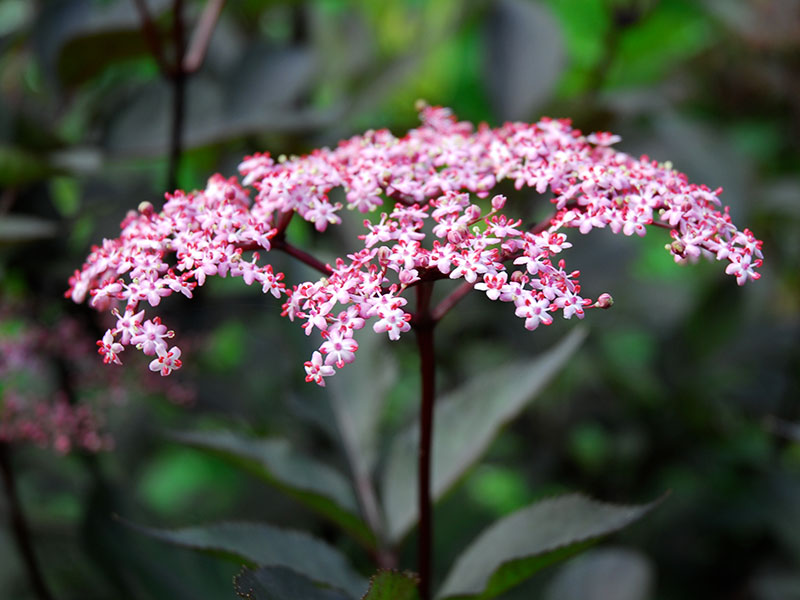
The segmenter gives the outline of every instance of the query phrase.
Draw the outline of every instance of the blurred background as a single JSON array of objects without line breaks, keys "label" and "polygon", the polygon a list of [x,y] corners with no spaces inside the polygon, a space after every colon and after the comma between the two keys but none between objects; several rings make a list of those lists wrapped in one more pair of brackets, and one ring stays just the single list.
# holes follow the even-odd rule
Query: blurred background
[{"label": "blurred background", "polygon": [[[175,527],[223,519],[254,519],[311,530],[348,551],[365,574],[370,561],[327,525],[274,490],[216,458],[169,441],[166,431],[225,428],[282,437],[345,471],[343,453],[325,427],[327,396],[303,380],[302,363],[313,349],[300,328],[279,317],[279,303],[236,281],[212,279],[190,303],[171,297],[166,308],[183,344],[186,367],[165,381],[148,371],[144,357],[127,356],[125,368],[103,366],[94,345],[108,325],[104,317],[63,299],[69,277],[101,238],[117,236],[124,213],[146,200],[158,206],[166,189],[203,187],[211,174],[234,175],[242,156],[257,151],[297,155],[371,128],[389,128],[398,136],[417,124],[415,100],[448,106],[473,123],[569,116],[582,131],[609,130],[621,135],[620,151],[670,161],[693,181],[722,188],[735,223],[765,240],[762,280],[739,289],[719,264],[675,265],[663,246],[669,239],[657,229],[640,241],[599,231],[575,240],[566,260],[581,271],[585,295],[614,294],[614,309],[587,315],[588,338],[565,370],[495,441],[484,458],[437,508],[436,554],[440,573],[485,525],[539,497],[570,489],[619,503],[645,502],[671,491],[655,513],[585,555],[543,573],[505,598],[613,600],[704,598],[770,600],[800,598],[800,6],[796,0],[384,0],[256,1],[2,0],[0,8],[0,432],[3,472],[12,474],[44,577],[55,599],[231,599],[236,563],[161,544],[122,524],[114,515],[142,524]],[[562,320],[532,334],[504,307],[475,294],[463,301],[438,328],[439,388],[448,390],[478,371],[545,350],[576,325]],[[410,419],[417,405],[416,353],[412,337],[391,346],[377,344],[370,365],[343,378],[340,394],[371,394],[384,440]],[[23,600],[35,598],[11,528],[15,508],[7,495],[0,500],[0,597]],[[323,237],[296,221],[289,233],[296,243],[329,258],[353,247],[348,226]],[[280,256],[274,264],[293,282],[312,274]],[[355,381],[379,373],[383,384],[362,389]],[[526,211],[540,216],[547,207],[534,203]],[[401,566],[414,568],[410,549]]]}]

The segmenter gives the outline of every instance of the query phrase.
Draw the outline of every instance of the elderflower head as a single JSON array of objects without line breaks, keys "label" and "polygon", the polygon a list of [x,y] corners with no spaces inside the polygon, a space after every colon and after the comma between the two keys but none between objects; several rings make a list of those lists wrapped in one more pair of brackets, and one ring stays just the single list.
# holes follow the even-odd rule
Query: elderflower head
[{"label": "elderflower head", "polygon": [[[685,175],[645,157],[635,159],[610,147],[620,139],[607,131],[584,136],[565,120],[543,119],[536,124],[508,123],[495,129],[457,121],[447,108],[421,106],[422,125],[398,139],[387,130],[372,131],[304,156],[275,160],[267,153],[246,157],[239,168],[243,181],[213,175],[204,191],[170,194],[161,213],[148,204],[125,217],[120,237],[93,248],[85,265],[71,277],[67,296],[80,303],[88,299],[96,309],[116,311],[117,323],[102,339],[100,351],[106,362],[120,363],[120,352],[132,345],[155,358],[150,367],[164,375],[180,367],[180,348],[166,349],[172,334],[157,316],[145,319],[146,305],[157,308],[162,298],[178,291],[188,297],[211,276],[236,276],[283,301],[282,315],[301,322],[306,335],[319,335],[320,347],[305,364],[307,379],[324,386],[324,379],[354,359],[358,348],[353,333],[370,322],[373,331],[395,340],[412,327],[405,294],[418,283],[460,278],[492,300],[511,303],[529,331],[552,323],[554,315],[582,318],[587,307],[609,308],[611,297],[603,294],[597,301],[582,297],[578,274],[556,256],[571,246],[567,232],[607,228],[617,234],[643,236],[652,225],[667,229],[673,240],[666,248],[680,262],[704,256],[727,262],[726,270],[740,285],[759,278],[763,245],[748,229],[738,230],[718,198],[720,191],[689,183]],[[321,232],[340,223],[343,206],[328,199],[333,188],[343,188],[349,209],[371,214],[384,207],[379,217],[364,220],[363,248],[326,266],[289,246],[282,238],[289,216],[296,214]],[[503,213],[506,197],[496,194],[484,209],[493,186],[504,179],[549,195],[555,211],[548,223],[532,229]],[[285,250],[318,269],[324,277],[288,286],[257,253],[248,262],[242,252]]]}]

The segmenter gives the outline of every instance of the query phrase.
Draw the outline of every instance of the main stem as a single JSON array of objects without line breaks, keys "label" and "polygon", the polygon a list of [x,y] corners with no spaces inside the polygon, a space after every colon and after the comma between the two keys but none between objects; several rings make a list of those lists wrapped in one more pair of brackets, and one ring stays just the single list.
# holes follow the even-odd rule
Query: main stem
[{"label": "main stem", "polygon": [[433,531],[432,502],[430,493],[432,436],[433,432],[433,412],[435,396],[435,366],[433,330],[436,322],[431,315],[430,302],[433,286],[433,282],[426,282],[417,286],[417,312],[413,321],[413,325],[416,335],[420,359],[421,387],[420,436],[418,463],[418,501],[419,511],[418,552],[419,594],[421,600],[430,600],[430,584],[432,569],[432,543]]},{"label": "main stem", "polygon": [[6,494],[13,536],[28,574],[28,579],[38,600],[51,600],[54,599],[46,584],[35,555],[29,530],[16,489],[16,483],[11,462],[9,443],[0,442],[0,470]]},{"label": "main stem", "polygon": [[174,67],[170,75],[172,87],[172,114],[167,182],[168,191],[174,191],[177,187],[178,173],[183,152],[183,136],[187,74],[184,69],[185,41],[185,30],[183,18],[183,0],[174,0],[173,7],[173,34],[175,49]]}]

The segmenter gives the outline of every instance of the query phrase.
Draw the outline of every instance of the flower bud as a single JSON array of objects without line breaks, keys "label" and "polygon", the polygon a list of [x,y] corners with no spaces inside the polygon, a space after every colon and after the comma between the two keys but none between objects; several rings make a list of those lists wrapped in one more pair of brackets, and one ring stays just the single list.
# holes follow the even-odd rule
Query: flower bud
[{"label": "flower bud", "polygon": [[526,274],[521,271],[517,270],[512,273],[510,278],[512,282],[519,283],[523,282],[526,276],[524,275]]},{"label": "flower bud", "polygon": [[506,202],[506,197],[503,195],[497,195],[492,198],[491,202],[492,208],[496,211],[502,210]]},{"label": "flower bud", "polygon": [[610,294],[606,293],[602,293],[598,298],[595,304],[594,303],[594,307],[604,309],[610,308],[614,304],[613,298]]},{"label": "flower bud", "polygon": [[387,246],[382,246],[378,249],[377,256],[378,260],[381,265],[385,265],[389,262],[391,251]]},{"label": "flower bud", "polygon": [[142,214],[146,216],[152,216],[154,209],[153,204],[148,201],[142,201],[138,206],[138,211]]}]

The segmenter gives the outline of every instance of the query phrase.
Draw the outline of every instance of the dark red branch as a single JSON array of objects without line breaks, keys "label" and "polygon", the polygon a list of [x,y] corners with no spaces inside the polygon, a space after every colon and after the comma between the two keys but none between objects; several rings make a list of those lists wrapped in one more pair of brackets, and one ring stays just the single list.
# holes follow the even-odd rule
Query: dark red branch
[{"label": "dark red branch", "polygon": [[189,48],[182,62],[182,69],[184,73],[189,74],[196,72],[202,65],[205,59],[212,36],[222,10],[225,4],[225,0],[208,0],[204,8],[200,18],[195,28]]},{"label": "dark red branch", "polygon": [[331,275],[333,272],[331,268],[310,254],[292,245],[283,239],[272,239],[271,244],[272,248],[282,251],[294,257],[309,266],[327,276]]}]

